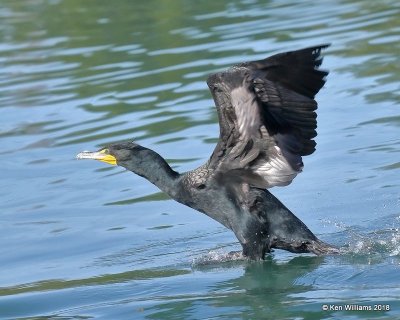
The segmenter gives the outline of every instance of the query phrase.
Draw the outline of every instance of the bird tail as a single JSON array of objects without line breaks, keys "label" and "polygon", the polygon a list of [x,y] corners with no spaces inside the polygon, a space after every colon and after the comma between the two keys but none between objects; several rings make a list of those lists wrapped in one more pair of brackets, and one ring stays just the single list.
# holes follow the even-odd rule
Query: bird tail
[{"label": "bird tail", "polygon": [[311,240],[307,239],[301,241],[297,240],[295,241],[291,241],[287,239],[277,239],[271,244],[271,248],[281,249],[296,253],[312,253],[316,255],[326,255],[339,254],[341,250],[320,240],[317,237],[315,240]]}]

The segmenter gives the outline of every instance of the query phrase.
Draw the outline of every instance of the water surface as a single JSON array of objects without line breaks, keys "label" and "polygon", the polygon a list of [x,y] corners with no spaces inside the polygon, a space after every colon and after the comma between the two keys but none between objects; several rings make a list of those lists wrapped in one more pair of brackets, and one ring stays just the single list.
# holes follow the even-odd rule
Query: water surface
[{"label": "water surface", "polygon": [[[282,1],[133,1],[3,0],[0,9],[0,160],[2,165],[0,191],[0,237],[2,245],[0,259],[0,319],[7,319],[299,319],[341,319],[345,317],[391,319],[400,317],[400,214],[399,61],[400,7],[398,1]],[[115,141],[132,139],[162,154],[177,171],[185,171],[200,165],[208,159],[218,138],[217,116],[205,80],[208,74],[240,62],[321,43],[333,44],[325,53],[324,67],[330,70],[328,82],[319,95],[317,152],[305,159],[305,170],[290,186],[271,190],[323,240],[345,248],[346,253],[336,257],[319,257],[275,251],[265,262],[221,261],[227,252],[240,249],[233,234],[207,217],[170,200],[147,181],[120,168],[89,161],[77,161],[73,158],[79,151],[95,149]],[[347,304],[377,307],[376,311],[323,310],[323,305],[343,307]]]}]

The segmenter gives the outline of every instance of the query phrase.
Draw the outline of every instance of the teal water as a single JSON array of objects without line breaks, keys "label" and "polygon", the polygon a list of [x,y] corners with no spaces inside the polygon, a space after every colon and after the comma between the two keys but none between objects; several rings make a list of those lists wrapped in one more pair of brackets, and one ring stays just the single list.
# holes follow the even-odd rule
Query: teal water
[{"label": "teal water", "polygon": [[[399,1],[256,1],[144,1],[3,0],[0,5],[0,238],[0,319],[391,319],[400,318],[400,134],[400,18]],[[264,262],[224,261],[227,252],[240,249],[233,234],[207,217],[170,200],[148,182],[122,169],[91,161],[75,161],[75,155],[82,150],[93,150],[115,141],[134,139],[164,156],[177,171],[186,171],[208,160],[218,136],[217,116],[205,80],[208,74],[236,63],[321,43],[333,44],[325,53],[324,67],[330,70],[327,84],[319,95],[317,152],[304,159],[305,169],[290,186],[271,190],[322,239],[344,248],[344,254],[333,257],[319,257],[275,251]],[[372,311],[345,311],[346,304],[371,306]]]}]

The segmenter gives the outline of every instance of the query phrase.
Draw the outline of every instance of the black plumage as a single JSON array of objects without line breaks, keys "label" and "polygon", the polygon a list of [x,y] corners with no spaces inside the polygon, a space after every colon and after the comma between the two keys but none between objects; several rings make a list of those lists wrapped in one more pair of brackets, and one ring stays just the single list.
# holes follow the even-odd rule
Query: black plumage
[{"label": "black plumage", "polygon": [[323,85],[328,72],[318,69],[322,62],[320,51],[328,46],[326,44],[300,50],[278,54],[262,60],[238,64],[227,70],[209,76],[207,82],[215,102],[219,118],[220,130],[219,140],[209,160],[199,168],[182,174],[175,172],[160,155],[133,142],[114,144],[95,153],[85,152],[79,154],[77,158],[90,158],[120,165],[150,181],[177,201],[204,213],[233,231],[243,247],[243,254],[252,259],[262,259],[273,247],[296,252],[312,252],[316,254],[338,253],[337,249],[321,241],[288,209],[266,189],[289,184],[303,168],[302,157],[314,152],[316,144],[314,140],[317,126],[316,115],[317,104],[314,98]]}]

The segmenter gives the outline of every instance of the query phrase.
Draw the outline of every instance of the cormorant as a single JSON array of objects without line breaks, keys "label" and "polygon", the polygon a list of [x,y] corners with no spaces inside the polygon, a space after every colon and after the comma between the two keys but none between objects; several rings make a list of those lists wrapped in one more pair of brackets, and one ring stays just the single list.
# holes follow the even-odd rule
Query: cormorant
[{"label": "cormorant", "polygon": [[233,231],[242,246],[244,256],[256,260],[263,259],[273,247],[297,253],[310,252],[318,255],[338,253],[338,249],[321,241],[287,208],[266,189],[276,186],[287,186],[303,168],[302,156],[310,155],[315,151],[316,121],[317,102],[313,99],[324,84],[328,72],[319,69],[322,62],[321,50],[330,45],[320,45],[299,50],[277,54],[262,60],[240,63],[226,70],[209,76],[207,83],[214,99],[219,119],[220,133],[218,142],[209,160],[203,165],[189,172],[179,173],[173,170],[159,154],[134,142],[115,143],[96,152],[82,152],[77,155],[77,159],[93,159],[121,166],[147,179],[175,200],[207,215]]}]

